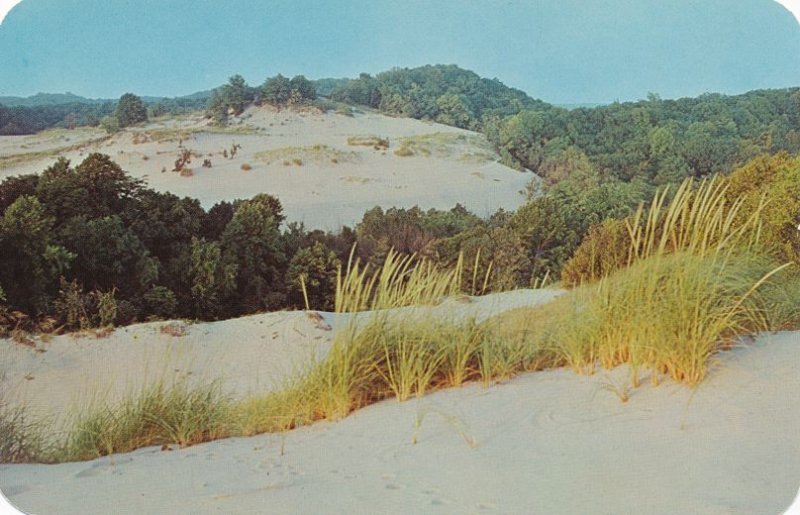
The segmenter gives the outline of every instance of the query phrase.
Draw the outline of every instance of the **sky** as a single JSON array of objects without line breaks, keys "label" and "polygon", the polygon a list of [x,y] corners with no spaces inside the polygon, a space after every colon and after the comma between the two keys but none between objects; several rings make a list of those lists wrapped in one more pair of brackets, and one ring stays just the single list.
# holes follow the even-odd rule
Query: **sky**
[{"label": "sky", "polygon": [[213,88],[239,72],[252,84],[261,84],[267,76],[304,74],[311,78],[356,76],[361,72],[376,73],[390,68],[434,64],[455,64],[501,81],[551,103],[603,103],[644,98],[651,91],[667,99],[710,92],[734,94],[761,88],[800,86],[800,25],[784,7],[770,0],[378,0],[24,0],[11,10],[0,26],[0,95],[28,95],[40,92],[69,92],[88,97],[115,98],[128,91],[142,95],[175,96]]}]

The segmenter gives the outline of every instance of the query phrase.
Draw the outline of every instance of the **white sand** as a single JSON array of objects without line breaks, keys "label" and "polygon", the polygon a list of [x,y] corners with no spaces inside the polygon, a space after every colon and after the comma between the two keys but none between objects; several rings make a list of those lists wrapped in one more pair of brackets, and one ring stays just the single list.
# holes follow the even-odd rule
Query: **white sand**
[{"label": "white sand", "polygon": [[[109,155],[134,177],[146,178],[151,188],[199,199],[207,210],[217,201],[251,197],[260,192],[272,193],[281,200],[289,221],[303,221],[307,227],[334,230],[361,220],[363,213],[376,205],[449,209],[459,202],[480,216],[487,216],[499,208],[514,210],[525,200],[523,190],[534,175],[515,171],[496,162],[497,157],[482,135],[439,124],[366,112],[351,117],[330,113],[279,111],[266,107],[248,109],[240,119],[234,120],[232,128],[244,130],[247,134],[217,133],[198,115],[181,117],[126,130],[108,139],[100,129],[56,130],[30,136],[0,136],[0,157],[58,150],[76,166],[91,152],[101,152]],[[464,135],[468,141],[425,156],[399,157],[393,152],[401,146],[399,138],[437,133]],[[182,141],[184,147],[202,155],[191,160],[192,177],[184,177],[171,171],[178,156],[180,141],[177,137],[159,142],[153,140],[158,130],[176,128],[197,132]],[[323,144],[327,149],[321,156],[308,150],[298,153],[303,165],[283,165],[295,156],[272,161],[256,155],[262,152],[293,147],[311,147]],[[0,178],[23,173],[38,173],[55,161],[55,157],[43,157],[1,167]],[[390,139],[390,148],[385,151],[369,147],[348,145],[348,137],[375,135]],[[242,147],[233,159],[225,159],[221,154],[235,142]],[[202,168],[205,158],[211,159],[212,168]],[[245,163],[253,167],[248,172],[240,169]]]},{"label": "white sand", "polygon": [[[35,513],[496,513],[622,513],[775,514],[789,506],[800,484],[800,404],[800,332],[763,335],[747,347],[723,353],[709,377],[696,391],[668,381],[654,388],[645,382],[624,405],[605,385],[628,377],[624,367],[583,378],[565,369],[534,373],[489,388],[473,384],[402,403],[391,400],[365,408],[336,423],[321,423],[284,434],[224,440],[168,452],[153,448],[82,463],[0,466],[0,489],[21,509]],[[314,328],[315,322],[298,313],[282,313],[193,326],[181,343],[202,357],[225,351],[214,369],[239,382],[238,392],[257,390],[276,377],[265,363],[290,363],[299,345],[322,348],[332,332]],[[29,400],[45,394],[65,395],[52,386],[38,390],[32,385],[54,380],[60,369],[66,390],[81,382],[74,376],[88,373],[100,357],[88,349],[107,345],[107,363],[138,363],[142,339],[133,341],[131,334],[153,335],[152,325],[142,325],[119,331],[106,340],[71,342],[55,339],[44,354],[15,350],[10,370],[20,373],[25,362],[35,370],[29,384]],[[558,292],[516,292],[453,308],[461,315],[503,310],[516,305],[547,300]],[[151,346],[169,347],[157,336]],[[1,355],[11,354],[7,341]]]}]

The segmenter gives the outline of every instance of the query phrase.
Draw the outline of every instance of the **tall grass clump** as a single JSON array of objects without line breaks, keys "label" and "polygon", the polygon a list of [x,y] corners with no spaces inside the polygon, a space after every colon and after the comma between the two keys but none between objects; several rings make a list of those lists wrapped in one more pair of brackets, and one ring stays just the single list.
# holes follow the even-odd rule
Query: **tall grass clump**
[{"label": "tall grass clump", "polygon": [[57,454],[57,461],[85,460],[116,453],[127,452],[145,446],[177,444],[183,447],[228,436],[235,430],[231,423],[232,402],[223,395],[219,382],[190,386],[186,380],[177,380],[171,383],[160,381],[143,387],[141,391],[130,394],[116,404],[96,403],[76,414],[66,437]]},{"label": "tall grass clump", "polygon": [[270,429],[286,429],[321,419],[339,419],[357,408],[392,396],[402,401],[448,383],[459,383],[470,377],[474,352],[476,324],[459,322],[431,315],[430,308],[448,297],[459,293],[462,280],[463,258],[452,269],[444,269],[416,256],[406,256],[390,251],[382,267],[374,270],[354,259],[352,251],[346,268],[337,273],[335,312],[348,318],[337,334],[327,355],[320,361],[312,364],[301,379],[284,390],[250,402],[245,408],[244,425],[251,431]]},{"label": "tall grass clump", "polygon": [[643,206],[627,221],[628,243],[625,268],[606,271],[599,281],[579,287],[549,305],[537,309],[503,315],[493,322],[492,331],[510,341],[523,338],[548,361],[549,366],[569,366],[579,372],[592,372],[597,364],[608,368],[624,363],[631,365],[633,385],[638,383],[640,370],[649,369],[656,380],[662,374],[694,386],[705,378],[713,353],[732,344],[739,335],[790,325],[797,314],[791,297],[798,289],[797,280],[785,271],[789,264],[780,265],[763,254],[758,243],[760,232],[760,212],[769,200],[765,198],[745,217],[740,214],[742,201],[726,197],[727,182],[713,178],[694,188],[691,181],[684,182],[668,202],[668,190],[661,191],[647,209]]},{"label": "tall grass clump", "polygon": [[37,461],[48,461],[50,446],[45,437],[45,431],[46,425],[44,421],[32,419],[22,406],[10,406],[5,400],[0,399],[0,463],[23,463]]},{"label": "tall grass clump", "polygon": [[715,177],[696,184],[692,179],[685,180],[674,192],[668,187],[658,191],[649,205],[641,204],[633,215],[623,220],[607,220],[591,229],[582,243],[562,270],[562,280],[568,287],[601,279],[620,269],[653,256],[662,256],[673,252],[684,251],[700,256],[719,256],[736,252],[755,252],[761,231],[761,216],[768,201],[762,196],[758,202],[743,209],[744,199],[729,197],[730,181],[724,178]]}]

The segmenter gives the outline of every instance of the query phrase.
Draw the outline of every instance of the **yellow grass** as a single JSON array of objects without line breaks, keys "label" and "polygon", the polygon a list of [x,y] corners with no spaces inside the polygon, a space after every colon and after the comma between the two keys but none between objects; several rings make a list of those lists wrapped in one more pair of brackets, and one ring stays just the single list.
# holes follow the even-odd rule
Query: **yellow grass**
[{"label": "yellow grass", "polygon": [[332,148],[326,145],[312,145],[314,146],[296,147],[286,147],[259,152],[254,157],[267,165],[279,162],[285,163],[290,162],[300,165],[304,163],[312,163],[318,165],[327,165],[346,162],[357,162],[361,156],[354,152],[347,152]]}]

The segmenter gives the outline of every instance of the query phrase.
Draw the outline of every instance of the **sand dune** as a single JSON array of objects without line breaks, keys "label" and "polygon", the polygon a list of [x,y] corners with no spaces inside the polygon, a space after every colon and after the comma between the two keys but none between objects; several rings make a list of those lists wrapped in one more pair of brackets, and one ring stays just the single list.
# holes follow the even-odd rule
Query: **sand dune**
[{"label": "sand dune", "polygon": [[[646,384],[630,392],[630,400],[623,404],[613,390],[629,373],[622,367],[585,378],[565,369],[533,373],[490,387],[473,384],[402,403],[389,400],[361,410],[336,423],[320,423],[284,434],[223,440],[165,453],[154,447],[83,463],[0,466],[0,488],[22,510],[42,514],[137,512],[148,513],[619,513],[777,514],[791,503],[800,482],[800,382],[796,365],[800,359],[800,332],[762,335],[738,349],[720,354],[707,380],[696,391],[669,381],[655,387]],[[222,373],[240,393],[268,388],[286,365],[305,352],[322,350],[342,320],[327,314],[318,322],[301,313],[276,313],[189,327],[188,336],[168,339],[154,323],[119,330],[105,340],[52,340],[44,353],[4,346],[2,356],[14,356],[7,369],[20,373],[29,368],[34,378],[25,382],[29,401],[58,406],[64,394],[46,383],[84,374],[101,364],[140,363],[138,356],[184,346],[202,360],[223,353],[225,360],[210,360],[212,371]],[[451,303],[435,308],[459,316],[484,315],[522,304],[546,301],[559,292],[543,290],[490,296],[468,304]]]},{"label": "sand dune", "polygon": [[[211,127],[199,114],[154,122],[144,127],[129,128],[109,138],[99,129],[54,130],[31,136],[0,136],[0,178],[16,174],[40,172],[61,154],[78,164],[89,152],[105,152],[135,177],[145,178],[153,189],[196,198],[208,209],[217,201],[251,197],[260,192],[274,194],[282,201],[289,221],[302,221],[310,228],[334,229],[357,222],[366,210],[376,205],[449,209],[459,202],[483,217],[501,207],[513,211],[524,201],[524,188],[533,176],[504,167],[482,135],[439,124],[364,112],[350,116],[312,111],[301,112],[252,107],[225,129]],[[190,178],[171,171],[181,149],[179,145],[193,152]],[[347,144],[349,138],[374,135],[389,139],[389,148]],[[403,157],[394,153],[403,146],[403,138],[421,139],[414,155]],[[241,145],[233,158],[223,156],[234,144]],[[204,159],[211,159],[212,168],[203,168]]]}]

